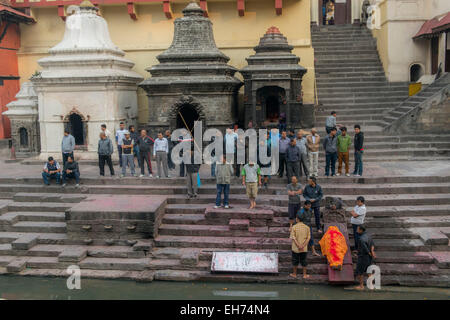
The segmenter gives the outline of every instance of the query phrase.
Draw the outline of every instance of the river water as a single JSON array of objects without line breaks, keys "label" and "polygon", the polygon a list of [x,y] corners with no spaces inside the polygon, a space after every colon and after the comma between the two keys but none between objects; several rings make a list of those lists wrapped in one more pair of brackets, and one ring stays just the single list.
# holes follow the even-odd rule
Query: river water
[{"label": "river water", "polygon": [[244,299],[248,300],[257,299],[269,300],[274,299],[292,300],[313,299],[397,299],[414,299],[418,300],[431,299],[450,300],[450,289],[437,288],[384,287],[379,290],[359,292],[340,286],[283,284],[250,284],[228,283],[176,282],[155,281],[150,283],[139,283],[132,281],[85,279],[81,279],[81,290],[68,290],[65,278],[50,278],[11,276],[0,276],[0,298],[9,300],[30,299],[56,300],[103,299],[180,299],[195,300],[206,299],[210,300],[231,299]]}]

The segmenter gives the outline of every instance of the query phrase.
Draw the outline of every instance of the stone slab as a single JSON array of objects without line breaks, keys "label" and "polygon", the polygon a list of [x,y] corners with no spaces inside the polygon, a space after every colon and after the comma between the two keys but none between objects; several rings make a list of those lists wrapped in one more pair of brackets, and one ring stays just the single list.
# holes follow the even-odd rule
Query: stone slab
[{"label": "stone slab", "polygon": [[10,262],[6,267],[7,272],[12,273],[17,273],[25,269],[28,259],[28,257],[18,257]]},{"label": "stone slab", "polygon": [[248,230],[249,226],[249,220],[247,219],[230,219],[229,224],[229,229],[232,230]]},{"label": "stone slab", "polygon": [[278,273],[278,253],[258,252],[213,252],[211,267],[211,272],[229,272],[252,273]]},{"label": "stone slab", "polygon": [[198,264],[199,260],[199,251],[195,249],[187,249],[182,252],[180,259],[181,264],[187,266],[195,266]]},{"label": "stone slab", "polygon": [[337,270],[333,270],[332,268],[328,266],[328,280],[330,283],[337,284],[353,283],[354,281],[354,275],[353,268],[352,264],[344,264],[342,269],[341,271]]},{"label": "stone slab", "polygon": [[431,252],[431,254],[434,259],[435,263],[439,268],[443,268],[446,269],[450,268],[450,251],[435,251]]},{"label": "stone slab", "polygon": [[412,228],[408,229],[413,233],[419,235],[421,240],[427,245],[448,245],[449,241],[449,239],[446,234],[442,233],[439,228],[435,228],[432,227],[428,228]]},{"label": "stone slab", "polygon": [[65,249],[60,253],[58,257],[58,261],[63,262],[79,262],[85,258],[86,258],[87,254],[87,249],[82,247],[76,247],[74,248],[69,248]]},{"label": "stone slab", "polygon": [[38,239],[38,235],[34,234],[25,234],[19,238],[14,241],[13,241],[11,245],[13,250],[27,250],[31,248],[35,245],[37,244]]}]

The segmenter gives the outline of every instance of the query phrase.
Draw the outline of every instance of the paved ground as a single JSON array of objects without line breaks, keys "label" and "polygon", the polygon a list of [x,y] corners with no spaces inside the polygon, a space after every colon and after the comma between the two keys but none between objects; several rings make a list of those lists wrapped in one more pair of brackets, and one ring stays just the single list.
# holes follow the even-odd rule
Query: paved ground
[{"label": "paved ground", "polygon": [[[450,175],[450,161],[409,161],[407,162],[369,162],[364,164],[364,177],[397,176],[446,176]],[[44,163],[41,165],[23,165],[19,163],[6,163],[1,160],[0,165],[1,176],[5,178],[19,178],[40,176]],[[93,177],[99,177],[99,171],[98,167],[94,165],[80,164],[81,178],[86,176]],[[207,165],[202,165],[200,173],[202,177],[210,177],[210,167]],[[179,171],[178,166],[175,170],[170,172],[171,176],[178,177]],[[323,175],[323,164],[319,164],[319,174]],[[119,166],[115,166],[116,176],[121,172]],[[105,167],[106,177],[109,177],[109,171]],[[156,169],[156,163],[152,163],[152,167]],[[353,164],[351,164],[351,172],[353,169]]]}]

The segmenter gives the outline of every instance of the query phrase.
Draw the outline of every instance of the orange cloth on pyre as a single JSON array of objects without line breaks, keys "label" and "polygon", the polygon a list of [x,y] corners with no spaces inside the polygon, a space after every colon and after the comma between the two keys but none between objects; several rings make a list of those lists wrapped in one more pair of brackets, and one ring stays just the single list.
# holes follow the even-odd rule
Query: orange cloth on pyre
[{"label": "orange cloth on pyre", "polygon": [[346,241],[344,236],[336,226],[330,226],[327,231],[319,242],[321,249],[323,255],[326,256],[330,267],[337,267],[343,264],[344,257],[348,249]]}]

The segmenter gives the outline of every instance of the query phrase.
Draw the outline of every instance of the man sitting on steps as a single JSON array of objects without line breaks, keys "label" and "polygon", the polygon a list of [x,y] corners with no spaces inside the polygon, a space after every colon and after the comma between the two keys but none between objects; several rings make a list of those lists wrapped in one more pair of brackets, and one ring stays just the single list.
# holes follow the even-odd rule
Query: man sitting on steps
[{"label": "man sitting on steps", "polygon": [[76,180],[76,187],[79,187],[80,179],[80,175],[78,163],[70,156],[69,156],[66,163],[65,163],[62,176],[62,180],[63,184],[62,187],[65,187],[68,179],[72,178]]},{"label": "man sitting on steps", "polygon": [[60,181],[61,173],[60,175],[61,169],[59,163],[55,161],[53,157],[49,157],[47,162],[44,166],[43,172],[42,173],[42,177],[46,186],[50,185],[49,179],[56,179],[56,183],[60,185]]}]

